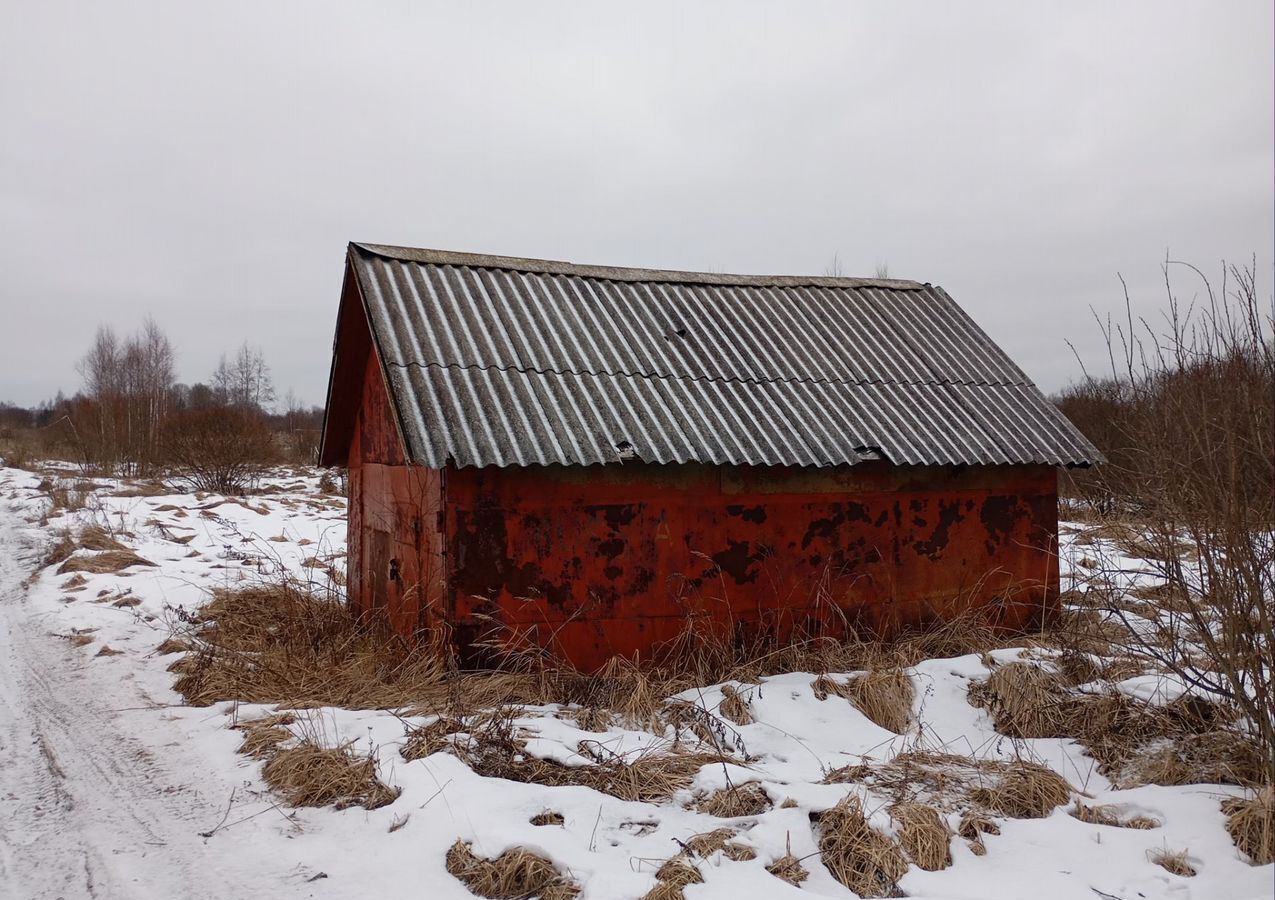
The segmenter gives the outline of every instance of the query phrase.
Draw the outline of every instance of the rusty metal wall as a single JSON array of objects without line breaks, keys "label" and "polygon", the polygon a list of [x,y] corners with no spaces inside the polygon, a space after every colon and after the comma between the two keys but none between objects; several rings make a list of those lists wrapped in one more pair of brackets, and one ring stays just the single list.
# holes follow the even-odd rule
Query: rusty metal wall
[{"label": "rusty metal wall", "polygon": [[439,598],[443,595],[444,575],[441,531],[442,471],[406,465],[376,355],[369,353],[363,377],[362,396],[349,455],[350,484],[347,571],[347,591],[352,607],[361,615],[384,618],[398,633],[411,637],[423,629],[443,627]]},{"label": "rusty metal wall", "polygon": [[960,467],[899,467],[870,463],[835,468],[717,467],[698,464],[454,469],[446,472],[447,598],[463,662],[483,662],[476,643],[490,636],[494,624],[507,640],[538,643],[584,667],[598,667],[614,654],[644,654],[682,632],[691,620],[747,641],[764,632],[782,639],[820,635],[889,635],[906,626],[938,621],[973,605],[998,624],[1026,627],[1056,605],[1056,471],[1048,466]]}]

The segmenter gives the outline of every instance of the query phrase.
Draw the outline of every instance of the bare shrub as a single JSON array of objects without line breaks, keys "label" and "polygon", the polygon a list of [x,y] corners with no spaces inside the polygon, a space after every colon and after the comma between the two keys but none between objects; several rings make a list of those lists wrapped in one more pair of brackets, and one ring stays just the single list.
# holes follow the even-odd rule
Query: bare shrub
[{"label": "bare shrub", "polygon": [[484,859],[474,855],[471,843],[457,841],[446,854],[446,869],[474,894],[494,900],[572,900],[580,891],[578,884],[562,874],[551,861],[523,848],[510,849],[493,859]]},{"label": "bare shrub", "polygon": [[908,864],[902,851],[892,838],[871,826],[865,817],[860,800],[853,796],[848,796],[821,815],[818,824],[821,860],[835,879],[863,898],[900,897],[897,881],[907,872]]},{"label": "bare shrub", "polygon": [[1108,431],[1100,435],[1110,462],[1093,475],[1094,487],[1136,524],[1136,544],[1125,541],[1160,576],[1174,600],[1145,620],[1120,603],[1127,582],[1118,561],[1096,560],[1096,579],[1106,582],[1110,613],[1128,624],[1124,649],[1195,688],[1236,706],[1263,751],[1266,783],[1275,783],[1275,671],[1268,662],[1275,654],[1275,540],[1271,539],[1275,511],[1275,351],[1272,309],[1258,299],[1255,265],[1224,267],[1217,287],[1196,268],[1185,266],[1198,280],[1199,298],[1188,305],[1180,301],[1170,274],[1172,262],[1165,265],[1166,302],[1162,322],[1134,321],[1127,295],[1124,323],[1100,323],[1109,346],[1110,373],[1103,379],[1091,378],[1071,392],[1075,398],[1092,398]]},{"label": "bare shrub", "polygon": [[166,454],[175,475],[194,489],[225,494],[242,494],[254,485],[274,459],[273,439],[263,415],[254,410],[225,406],[214,406],[180,413],[170,417],[163,432]]},{"label": "bare shrub", "polygon": [[379,779],[374,757],[356,755],[349,745],[324,747],[305,739],[295,746],[273,751],[263,769],[263,778],[272,789],[282,795],[288,804],[295,807],[314,807],[331,805],[341,809],[357,805],[370,810],[389,804],[399,795],[399,789],[389,787]]}]

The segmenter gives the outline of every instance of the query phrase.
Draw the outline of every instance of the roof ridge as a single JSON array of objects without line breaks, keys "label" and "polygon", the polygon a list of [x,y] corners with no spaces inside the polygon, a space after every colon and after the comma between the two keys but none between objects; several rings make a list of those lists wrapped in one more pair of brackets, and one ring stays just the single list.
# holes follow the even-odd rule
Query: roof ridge
[{"label": "roof ridge", "polygon": [[426,362],[404,362],[386,361],[384,365],[402,368],[428,368],[478,371],[517,372],[521,374],[640,378],[653,379],[674,379],[686,382],[733,384],[815,384],[868,386],[889,385],[920,387],[952,386],[957,387],[1034,387],[1030,381],[980,381],[938,378],[923,380],[828,378],[801,378],[783,377],[757,378],[652,372],[602,371],[543,368],[494,364]]},{"label": "roof ridge", "polygon": [[785,287],[812,286],[849,289],[874,288],[908,291],[920,291],[932,286],[918,281],[902,279],[801,275],[751,275],[576,264],[564,261],[470,253],[424,248],[414,248],[351,241],[349,249],[386,259],[423,264],[499,269],[540,274],[563,275],[614,281]]}]

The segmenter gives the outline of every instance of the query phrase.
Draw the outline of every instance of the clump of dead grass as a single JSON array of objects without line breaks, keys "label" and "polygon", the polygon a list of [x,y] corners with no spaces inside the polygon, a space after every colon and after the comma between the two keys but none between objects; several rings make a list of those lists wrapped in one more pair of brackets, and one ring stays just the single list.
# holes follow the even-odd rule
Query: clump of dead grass
[{"label": "clump of dead grass", "polygon": [[1263,782],[1266,767],[1259,746],[1251,737],[1234,728],[1235,712],[1219,703],[1190,694],[1166,704],[1153,705],[1113,690],[1077,693],[1070,685],[1093,674],[1084,663],[1060,661],[1055,669],[1020,660],[995,668],[987,680],[970,685],[969,702],[988,710],[998,732],[1014,738],[1070,737],[1079,741],[1099,764],[1099,770],[1121,788],[1147,784],[1174,785],[1201,783],[1224,783],[1252,786]]},{"label": "clump of dead grass", "polygon": [[243,739],[237,752],[259,759],[268,758],[278,751],[279,745],[291,739],[294,735],[286,726],[296,723],[295,717],[288,713],[283,713],[242,722],[233,727],[243,732]]},{"label": "clump of dead grass", "polygon": [[470,842],[457,841],[446,854],[446,869],[474,894],[493,900],[529,900],[534,897],[543,900],[572,900],[580,891],[579,885],[559,871],[551,861],[524,848],[507,850],[494,859],[483,859],[474,854]]},{"label": "clump of dead grass", "polygon": [[885,764],[868,767],[868,771],[857,779],[876,793],[891,797],[894,803],[923,802],[942,811],[978,811],[1016,818],[1039,818],[1047,815],[1070,798],[1071,790],[1066,781],[1051,769],[1027,760],[976,759],[959,755],[926,751],[909,751],[897,755]]},{"label": "clump of dead grass", "polygon": [[982,856],[986,854],[986,846],[983,838],[983,834],[1000,835],[1000,827],[994,820],[983,812],[971,811],[963,815],[958,826],[958,834],[965,839],[970,850],[977,856]]},{"label": "clump of dead grass", "polygon": [[854,796],[848,796],[819,817],[819,845],[821,860],[835,879],[863,898],[900,897],[897,881],[907,872],[908,864],[900,847],[891,837],[871,826],[865,817],[860,800]]},{"label": "clump of dead grass", "polygon": [[343,603],[314,595],[297,584],[282,582],[255,585],[235,591],[216,591],[211,601],[199,612],[196,630],[184,639],[197,645],[175,686],[191,705],[202,706],[225,700],[305,706],[331,705],[354,709],[399,707],[416,700],[445,694],[443,664],[429,647],[418,647],[356,620]]},{"label": "clump of dead grass", "polygon": [[767,872],[780,879],[794,885],[799,885],[809,877],[809,872],[802,864],[800,859],[788,852],[787,854],[766,867]]},{"label": "clump of dead grass", "polygon": [[1169,851],[1167,847],[1149,852],[1148,856],[1150,861],[1160,866],[1172,874],[1182,877],[1192,877],[1197,874],[1195,868],[1188,862],[1188,851]]},{"label": "clump of dead grass", "polygon": [[508,706],[476,714],[465,723],[464,730],[444,748],[458,757],[479,775],[527,783],[584,786],[624,800],[643,802],[661,802],[689,786],[702,767],[708,763],[739,762],[719,753],[693,750],[676,743],[659,747],[653,746],[625,754],[614,753],[595,742],[582,742],[582,748],[595,762],[583,765],[570,765],[530,755],[514,724],[515,711]]},{"label": "clump of dead grass", "polygon": [[914,689],[911,678],[899,668],[878,669],[851,678],[845,687],[844,696],[869,719],[879,726],[897,734],[905,732],[911,723]]},{"label": "clump of dead grass", "polygon": [[734,861],[747,861],[755,858],[756,854],[752,848],[734,841],[738,833],[734,828],[720,828],[712,831],[695,835],[683,844],[684,852],[702,858],[707,858],[720,851],[725,856]]},{"label": "clump of dead grass", "polygon": [[973,800],[989,810],[1012,818],[1041,818],[1047,816],[1058,806],[1067,802],[1071,795],[1071,788],[1063,778],[1051,769],[1041,765],[1024,761],[1017,761],[1001,773],[998,783],[994,786],[978,788],[969,795]]},{"label": "clump of dead grass", "polygon": [[950,843],[952,833],[943,816],[933,807],[911,801],[894,804],[889,811],[900,824],[899,841],[908,858],[919,867],[928,871],[937,871],[947,868],[952,862]]},{"label": "clump of dead grass", "polygon": [[1249,797],[1228,799],[1222,803],[1222,810],[1227,816],[1226,827],[1236,847],[1256,865],[1263,865],[1275,862],[1275,786],[1268,786]]},{"label": "clump of dead grass", "polygon": [[1143,816],[1122,817],[1118,807],[1111,805],[1086,805],[1077,798],[1070,812],[1071,816],[1083,822],[1111,827],[1145,830],[1159,827],[1161,823],[1154,819]]},{"label": "clump of dead grass", "polygon": [[751,781],[742,784],[729,786],[711,793],[696,802],[695,807],[698,812],[720,818],[735,818],[760,815],[772,808],[773,803],[760,783]]},{"label": "clump of dead grass", "polygon": [[183,653],[193,649],[192,645],[187,641],[174,637],[167,638],[157,647],[155,652],[160,655],[167,655],[175,653]]},{"label": "clump of dead grass", "polygon": [[861,781],[873,771],[870,766],[859,764],[851,764],[828,770],[821,781],[822,784],[838,784],[855,783]]},{"label": "clump of dead grass", "polygon": [[665,861],[656,872],[656,884],[643,896],[642,900],[683,900],[684,896],[683,890],[687,885],[703,883],[703,878],[698,868],[682,853]]},{"label": "clump of dead grass", "polygon": [[128,549],[122,544],[116,540],[110,531],[99,525],[91,524],[83,527],[79,533],[77,543],[78,547],[95,551],[119,551]]},{"label": "clump of dead grass", "polygon": [[549,810],[545,810],[532,817],[529,821],[533,826],[560,826],[565,823],[565,819],[561,813]]},{"label": "clump of dead grass", "polygon": [[464,724],[458,719],[445,716],[441,716],[426,724],[409,729],[403,745],[400,750],[400,755],[406,760],[410,761],[423,758],[440,751],[451,744],[451,736],[464,730]]},{"label": "clump of dead grass", "polygon": [[64,560],[57,570],[58,575],[70,572],[85,572],[93,574],[114,574],[134,566],[145,566],[154,567],[156,564],[147,560],[130,550],[110,550],[84,555],[74,555]]},{"label": "clump of dead grass", "polygon": [[263,769],[263,777],[268,785],[294,807],[316,807],[332,805],[341,810],[356,805],[372,810],[388,804],[399,796],[400,789],[388,786],[379,779],[374,757],[356,755],[349,745],[324,747],[309,740],[302,740],[296,746],[277,750],[270,756]]},{"label": "clump of dead grass", "polygon": [[747,725],[753,723],[753,718],[749,702],[731,685],[723,685],[722,690],[723,698],[719,706],[719,712],[722,716],[738,725]]}]

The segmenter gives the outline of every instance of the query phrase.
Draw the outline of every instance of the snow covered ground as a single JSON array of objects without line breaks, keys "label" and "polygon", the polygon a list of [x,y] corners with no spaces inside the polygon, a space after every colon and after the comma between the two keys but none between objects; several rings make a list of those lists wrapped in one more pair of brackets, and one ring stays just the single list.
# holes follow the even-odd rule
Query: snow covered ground
[{"label": "snow covered ground", "polygon": [[[1034,758],[1063,775],[1087,804],[1111,804],[1162,823],[1148,831],[1089,824],[1069,815],[1067,804],[1042,819],[1004,819],[981,857],[954,837],[952,867],[930,873],[913,866],[898,883],[907,896],[934,898],[1241,898],[1273,896],[1275,866],[1253,867],[1238,854],[1226,832],[1219,801],[1241,791],[1220,784],[1114,790],[1077,743],[1063,739],[1013,741],[996,733],[987,714],[966,700],[968,685],[990,672],[979,656],[929,660],[912,668],[915,727],[904,736],[882,729],[840,696],[816,697],[810,673],[789,673],[734,687],[750,705],[753,723],[736,727],[749,764],[704,766],[692,787],[664,803],[627,802],[580,786],[542,786],[480,777],[447,752],[407,762],[400,754],[405,726],[425,722],[382,711],[305,710],[303,727],[377,756],[384,781],[403,790],[394,802],[377,810],[290,809],[263,785],[260,761],[236,753],[242,735],[228,726],[274,711],[272,707],[225,703],[203,708],[185,707],[166,668],[173,658],[156,653],[172,622],[208,599],[208,591],[282,569],[326,585],[325,564],[343,569],[344,502],[320,490],[318,472],[278,472],[266,482],[267,492],[243,500],[145,491],[102,478],[83,484],[86,509],[53,515],[40,474],[0,468],[0,898],[349,897],[471,897],[445,867],[446,850],[462,838],[483,858],[520,846],[544,855],[582,886],[586,900],[640,897],[654,885],[654,872],[693,835],[731,826],[756,858],[738,862],[718,853],[698,863],[704,882],[685,887],[686,900],[747,897],[854,896],[821,865],[810,817],[855,791],[878,828],[897,830],[883,800],[856,784],[821,784],[827,770],[916,749],[940,750],[990,759]],[[581,740],[621,753],[659,743],[664,737],[621,728],[589,733],[551,707],[522,708],[517,721],[533,754],[582,765]],[[91,521],[107,526],[148,563],[113,574],[85,574],[83,585],[40,564],[61,529]],[[761,814],[727,821],[687,808],[694,795],[726,784],[758,781],[774,806]],[[790,849],[811,874],[798,888],[765,871]],[[1195,877],[1174,876],[1151,860],[1160,850],[1185,851]],[[1071,542],[1082,526],[1068,526],[1064,577],[1089,550]],[[715,710],[723,695],[720,684],[687,694],[687,699]],[[1164,685],[1144,677],[1124,685],[1131,693],[1152,694]],[[562,814],[562,825],[534,826],[529,820],[547,810]],[[993,654],[1002,663],[1020,653],[1009,649]],[[67,469],[66,487],[86,481]]]}]

